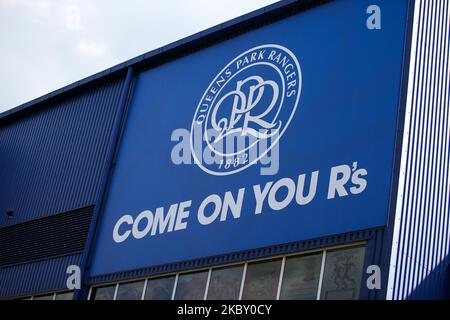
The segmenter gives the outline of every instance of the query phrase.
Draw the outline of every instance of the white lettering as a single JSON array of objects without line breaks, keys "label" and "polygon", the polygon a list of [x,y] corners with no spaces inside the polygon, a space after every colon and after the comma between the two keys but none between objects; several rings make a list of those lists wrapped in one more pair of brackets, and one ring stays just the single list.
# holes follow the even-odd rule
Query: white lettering
[{"label": "white lettering", "polygon": [[113,239],[116,243],[120,243],[126,240],[132,231],[128,230],[123,233],[124,234],[119,234],[119,228],[120,228],[122,224],[126,224],[131,225],[133,224],[133,219],[131,215],[123,215],[117,222],[114,227],[113,232]]},{"label": "white lettering", "polygon": [[[284,178],[277,181],[273,186],[270,191],[268,199],[269,206],[274,210],[281,210],[287,207],[292,200],[295,194],[295,184],[293,180],[289,178]],[[287,195],[282,200],[278,201],[276,198],[277,191],[283,187],[287,189]]]},{"label": "white lettering", "polygon": [[[198,221],[203,225],[207,225],[213,222],[217,218],[220,213],[222,205],[222,201],[219,195],[215,194],[213,194],[204,199],[199,208],[198,213]],[[210,204],[214,205],[214,209],[210,215],[208,216],[205,215],[205,211],[206,207]]]}]

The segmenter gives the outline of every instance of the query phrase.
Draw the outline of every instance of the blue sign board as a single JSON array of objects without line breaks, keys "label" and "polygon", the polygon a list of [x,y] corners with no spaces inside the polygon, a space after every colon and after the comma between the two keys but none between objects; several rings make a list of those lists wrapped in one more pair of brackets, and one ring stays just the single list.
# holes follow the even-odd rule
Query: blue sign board
[{"label": "blue sign board", "polygon": [[382,29],[368,27],[370,1],[342,0],[325,4],[251,31],[138,74],[125,128],[94,249],[90,275],[97,275],[262,247],[385,225],[387,217],[403,59],[407,1],[378,0]]}]

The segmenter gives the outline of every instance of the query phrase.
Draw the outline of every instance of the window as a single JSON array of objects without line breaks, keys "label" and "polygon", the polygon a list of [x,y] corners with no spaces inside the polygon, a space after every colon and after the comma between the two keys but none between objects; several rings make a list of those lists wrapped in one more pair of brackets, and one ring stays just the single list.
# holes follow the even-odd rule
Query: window
[{"label": "window", "polygon": [[242,299],[249,300],[276,299],[282,259],[267,262],[263,262],[248,264],[245,281]]},{"label": "window", "polygon": [[239,296],[242,279],[243,269],[244,269],[243,264],[239,266],[229,267],[218,269],[212,269],[211,276],[208,291],[207,298],[213,300],[238,300]]},{"label": "window", "polygon": [[[240,300],[279,299],[283,300],[348,299],[358,299],[363,271],[364,263],[365,247],[360,243],[345,247],[320,250],[310,253],[301,253],[263,260],[243,262],[237,265],[222,266],[205,270],[180,273],[130,282],[91,287],[90,300],[169,300],[173,299],[180,300]],[[51,295],[47,293],[32,297],[36,300],[56,300],[71,299],[74,292],[59,292]]]},{"label": "window", "polygon": [[206,287],[206,283],[208,274],[208,271],[201,271],[203,272],[188,273],[179,275],[178,281],[175,293],[175,300],[200,300],[204,299],[204,295]]},{"label": "window", "polygon": [[92,300],[113,300],[116,287],[115,283],[114,285],[112,285],[101,287],[96,287],[92,288],[91,299]]},{"label": "window", "polygon": [[175,275],[170,277],[166,277],[153,279],[148,279],[144,300],[171,300],[175,281]]},{"label": "window", "polygon": [[24,297],[12,298],[11,300],[62,300],[72,300],[74,291],[66,291],[64,292],[56,292],[43,294],[35,296],[28,296]]},{"label": "window", "polygon": [[354,299],[358,299],[364,259],[364,247],[356,247],[358,248],[353,248],[331,251],[327,251],[326,258],[321,296],[321,299],[333,300]]},{"label": "window", "polygon": [[144,281],[137,281],[139,282],[135,282],[123,283],[119,284],[116,300],[141,300],[144,286]]},{"label": "window", "polygon": [[34,295],[33,300],[53,300],[54,294],[49,294],[51,295],[47,295],[35,296]]},{"label": "window", "polygon": [[56,294],[55,299],[56,300],[72,300],[73,296],[73,291],[69,291],[71,292],[61,292]]},{"label": "window", "polygon": [[300,256],[286,258],[280,295],[280,299],[291,300],[313,300],[317,299],[318,289],[321,270],[321,266],[323,253],[319,253],[319,254]]}]

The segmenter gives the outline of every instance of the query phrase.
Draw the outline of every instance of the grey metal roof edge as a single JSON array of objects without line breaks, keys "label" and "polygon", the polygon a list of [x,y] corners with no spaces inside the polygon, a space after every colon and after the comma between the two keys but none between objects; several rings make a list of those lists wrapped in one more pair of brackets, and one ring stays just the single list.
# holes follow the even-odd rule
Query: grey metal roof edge
[{"label": "grey metal roof edge", "polygon": [[172,51],[184,45],[190,44],[207,36],[211,36],[219,32],[225,32],[242,24],[254,20],[266,18],[267,14],[275,13],[277,11],[284,11],[284,9],[288,9],[289,5],[298,4],[304,6],[323,3],[331,0],[282,0],[272,4],[214,26],[150,51],[125,61],[121,63],[82,79],[27,102],[13,108],[0,113],[0,120],[23,111],[50,99],[72,90],[93,82],[106,76],[120,72],[124,72],[126,68],[137,65],[151,59],[164,56],[168,51]]}]

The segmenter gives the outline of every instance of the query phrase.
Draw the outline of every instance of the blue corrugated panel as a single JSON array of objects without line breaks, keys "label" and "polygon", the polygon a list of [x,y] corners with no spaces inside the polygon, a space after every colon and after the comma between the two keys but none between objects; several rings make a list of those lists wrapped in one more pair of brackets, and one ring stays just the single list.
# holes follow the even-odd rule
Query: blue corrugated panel
[{"label": "blue corrugated panel", "polygon": [[449,96],[449,64],[450,3],[446,0],[416,0],[415,10],[407,103],[406,108],[397,204],[395,217],[387,299],[444,299],[449,289],[449,255],[450,251],[449,170],[450,133],[449,128],[450,105]]},{"label": "blue corrugated panel", "polygon": [[[56,256],[66,255],[84,250],[94,207],[94,206],[87,207],[51,216],[22,223],[7,227],[0,228],[0,268],[9,265],[14,265],[31,261],[40,260]],[[0,297],[2,292],[0,289]]]},{"label": "blue corrugated panel", "polygon": [[[0,119],[0,227],[14,224],[95,204],[97,194],[106,157],[108,145],[124,79],[125,78],[105,79],[102,83],[79,89],[47,101],[31,111]],[[6,212],[9,208],[14,210],[14,216],[8,220]]]},{"label": "blue corrugated panel", "polygon": [[79,265],[81,261],[81,253],[42,260],[30,263],[11,266],[0,268],[0,290],[2,298],[24,296],[34,294],[49,292],[66,289],[66,283],[69,276],[66,272],[69,265]]}]

